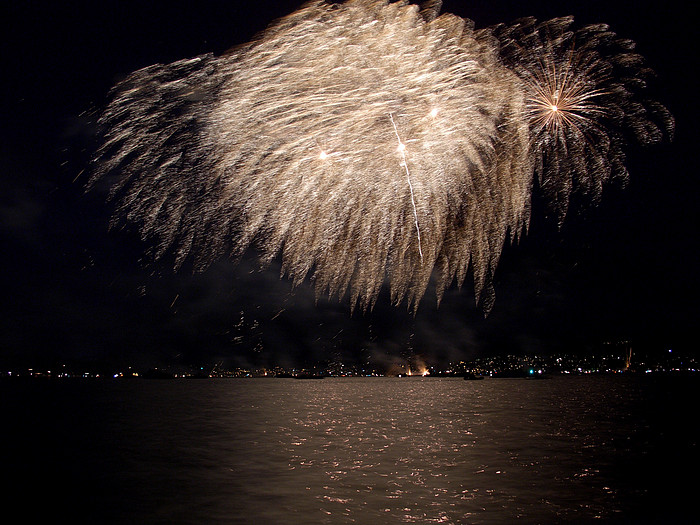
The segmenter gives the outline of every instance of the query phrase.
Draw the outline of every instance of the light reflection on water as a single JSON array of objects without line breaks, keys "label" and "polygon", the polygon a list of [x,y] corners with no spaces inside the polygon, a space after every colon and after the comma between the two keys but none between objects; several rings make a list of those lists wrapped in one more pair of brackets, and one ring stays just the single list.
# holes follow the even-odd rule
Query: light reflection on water
[{"label": "light reflection on water", "polygon": [[584,513],[590,517],[608,514],[615,493],[596,484],[597,469],[585,459],[599,450],[606,435],[586,420],[590,407],[582,398],[566,400],[575,406],[562,407],[549,388],[553,383],[514,380],[468,382],[452,379],[406,379],[382,380],[340,380],[288,385],[297,404],[280,403],[275,438],[280,454],[278,466],[286,471],[279,485],[292,484],[276,509],[270,509],[270,519],[282,518],[274,513],[298,512],[300,516],[315,516],[319,522],[332,522],[339,516],[359,522],[382,519],[422,522],[459,522],[473,517],[481,523],[502,522],[505,516],[566,519],[567,515]]},{"label": "light reflection on water", "polygon": [[[82,498],[85,520],[100,513],[102,523],[511,523],[545,523],[640,520],[648,493],[648,465],[659,469],[657,446],[666,446],[648,415],[648,388],[634,379],[600,377],[596,378],[557,378],[539,381],[495,379],[472,381],[450,378],[358,378],[313,380],[275,379],[148,381],[46,387],[52,390],[53,443],[65,454],[73,473],[67,479],[58,460],[45,472],[62,478],[64,499]],[[62,418],[71,412],[70,428]]]}]

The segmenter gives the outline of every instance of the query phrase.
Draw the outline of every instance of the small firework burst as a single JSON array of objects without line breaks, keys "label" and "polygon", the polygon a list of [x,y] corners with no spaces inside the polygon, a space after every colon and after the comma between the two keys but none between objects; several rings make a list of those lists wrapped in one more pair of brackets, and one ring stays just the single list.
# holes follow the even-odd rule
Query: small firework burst
[{"label": "small firework burst", "polygon": [[626,181],[628,174],[625,165],[624,146],[631,141],[646,144],[658,142],[665,134],[670,137],[673,131],[673,119],[663,106],[645,96],[644,89],[652,72],[645,67],[643,57],[633,52],[635,43],[619,37],[604,24],[592,25],[573,31],[573,17],[564,17],[541,22],[528,18],[495,27],[493,32],[499,42],[501,59],[522,81],[528,108],[524,116],[530,123],[532,153],[536,159],[535,168],[542,189],[562,220],[566,214],[571,194],[577,190],[587,194],[595,201],[600,198],[604,184],[614,178]]}]

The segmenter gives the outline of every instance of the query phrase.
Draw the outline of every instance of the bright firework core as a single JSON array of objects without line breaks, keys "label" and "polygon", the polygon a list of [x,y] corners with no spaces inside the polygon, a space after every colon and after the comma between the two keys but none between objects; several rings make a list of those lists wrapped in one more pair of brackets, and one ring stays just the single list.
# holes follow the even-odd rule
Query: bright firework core
[{"label": "bright firework core", "polygon": [[450,283],[462,284],[471,267],[476,294],[487,312],[492,304],[491,281],[505,241],[517,239],[528,223],[534,178],[563,218],[571,192],[577,189],[598,198],[607,179],[626,176],[622,148],[627,138],[653,143],[672,130],[672,119],[661,105],[641,97],[642,60],[631,52],[631,43],[617,38],[603,24],[572,31],[570,18],[537,23],[533,19],[476,31],[470,21],[439,11],[439,2],[427,2],[423,8],[403,2],[356,0],[338,4],[313,2],[277,22],[253,42],[220,57],[208,55],[138,70],[115,88],[114,97],[100,121],[105,136],[92,182],[105,178],[117,203],[116,218],[135,223],[154,246],[154,258],[173,253],[177,268],[189,257],[200,270],[222,255],[237,258],[252,246],[265,264],[280,256],[284,273],[298,283],[311,276],[319,293],[350,295],[351,306],[371,307],[386,282],[394,302],[416,306],[434,277],[439,300]]}]

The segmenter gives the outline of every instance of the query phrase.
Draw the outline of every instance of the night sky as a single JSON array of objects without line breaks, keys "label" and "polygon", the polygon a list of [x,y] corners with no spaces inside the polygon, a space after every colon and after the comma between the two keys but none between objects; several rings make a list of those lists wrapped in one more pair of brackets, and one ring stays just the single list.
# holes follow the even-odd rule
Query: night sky
[{"label": "night sky", "polygon": [[698,248],[696,243],[698,176],[695,159],[698,145],[697,64],[694,18],[679,0],[660,3],[591,0],[571,2],[445,1],[442,10],[473,19],[479,28],[529,15],[542,19],[573,14],[579,24],[605,21],[622,36],[633,39],[659,77],[652,89],[676,117],[675,141],[645,149],[629,148],[627,165],[631,175],[629,186],[608,185],[599,206],[576,200],[562,229],[536,195],[530,233],[516,246],[506,247],[495,277],[496,304],[487,319],[476,307],[469,276],[462,289],[451,288],[438,309],[434,291],[428,290],[415,316],[404,304],[394,308],[384,293],[372,311],[351,313],[348,300],[318,298],[308,283],[293,290],[289,280],[279,278],[279,263],[262,272],[252,255],[236,265],[221,259],[203,274],[174,273],[167,263],[149,261],[136,230],[107,231],[111,208],[101,195],[83,193],[95,137],[94,115],[107,101],[110,87],[137,68],[212,52],[219,54],[249,39],[276,18],[296,9],[298,2],[205,2],[197,7],[176,2],[109,2],[69,3],[19,2],[1,7],[2,35],[0,178],[0,245],[2,249],[2,311],[0,315],[0,368],[75,363],[146,366],[222,362],[230,365],[253,366],[306,364],[331,359],[379,361],[416,353],[432,364],[499,353],[593,352],[605,341],[629,340],[638,351],[655,352],[672,348],[696,354],[695,324],[699,316]]}]

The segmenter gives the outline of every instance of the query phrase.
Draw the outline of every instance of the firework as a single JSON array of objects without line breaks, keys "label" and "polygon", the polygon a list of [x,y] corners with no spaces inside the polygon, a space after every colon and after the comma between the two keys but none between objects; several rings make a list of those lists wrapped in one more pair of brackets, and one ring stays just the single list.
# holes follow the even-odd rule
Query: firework
[{"label": "firework", "polygon": [[644,145],[660,141],[664,134],[670,137],[673,131],[673,120],[663,105],[644,97],[644,89],[653,72],[645,67],[643,58],[633,52],[634,42],[617,37],[605,24],[591,25],[576,31],[572,30],[573,17],[566,17],[538,23],[534,18],[526,18],[509,25],[502,24],[492,29],[499,42],[501,61],[522,80],[527,106],[525,117],[530,122],[531,150],[535,160],[535,169],[542,190],[562,220],[566,213],[571,193],[575,188],[587,194],[595,201],[600,198],[604,184],[615,177],[625,182],[628,177],[623,149],[629,138]]},{"label": "firework", "polygon": [[538,24],[532,20],[476,31],[471,21],[439,12],[439,2],[426,2],[422,8],[403,2],[356,0],[338,4],[314,2],[273,24],[258,39],[221,57],[209,55],[139,70],[117,86],[101,120],[104,137],[91,184],[105,180],[117,205],[115,220],[134,223],[154,247],[154,258],[172,252],[177,269],[189,257],[199,270],[220,256],[239,257],[252,246],[264,264],[280,257],[284,273],[297,283],[312,278],[319,294],[350,295],[351,306],[371,307],[386,282],[394,302],[416,306],[434,277],[439,301],[449,284],[462,285],[471,266],[477,296],[487,311],[493,298],[490,283],[505,242],[516,240],[528,225],[533,180],[538,176],[541,188],[564,215],[571,191],[577,188],[597,196],[606,179],[624,174],[622,147],[628,134],[647,142],[657,141],[672,121],[663,107],[643,100],[631,86],[643,79],[643,63],[603,25],[571,32],[569,18]]}]

